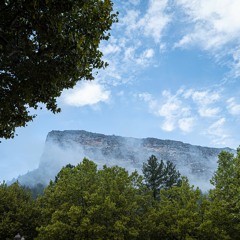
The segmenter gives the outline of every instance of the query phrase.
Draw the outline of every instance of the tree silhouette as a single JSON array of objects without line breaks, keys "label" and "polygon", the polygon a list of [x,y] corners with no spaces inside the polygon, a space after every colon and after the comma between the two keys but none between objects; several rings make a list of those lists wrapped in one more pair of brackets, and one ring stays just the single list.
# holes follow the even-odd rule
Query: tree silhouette
[{"label": "tree silhouette", "polygon": [[156,157],[157,156],[151,155],[147,162],[148,163],[144,163],[142,169],[143,174],[145,179],[146,186],[153,191],[153,195],[154,199],[159,199],[159,195],[160,189],[165,188],[163,189],[168,189],[175,185],[180,186],[181,184],[181,177],[180,173],[176,169],[175,165],[171,162],[167,160],[166,165],[161,159],[160,163]]}]

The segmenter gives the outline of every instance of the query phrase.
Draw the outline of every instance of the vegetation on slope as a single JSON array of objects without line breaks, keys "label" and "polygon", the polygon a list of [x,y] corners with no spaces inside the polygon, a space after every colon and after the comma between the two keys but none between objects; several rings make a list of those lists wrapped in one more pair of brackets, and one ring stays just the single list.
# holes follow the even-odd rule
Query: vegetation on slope
[{"label": "vegetation on slope", "polygon": [[[34,201],[28,190],[15,183],[9,187],[4,183],[0,185],[0,239],[11,239],[18,233],[24,235],[25,239],[57,239],[142,239],[180,239],[212,239],[239,239],[240,231],[240,206],[239,202],[240,184],[240,150],[238,149],[236,157],[224,151],[219,155],[218,168],[211,181],[214,187],[208,194],[202,194],[200,190],[190,185],[186,177],[182,177],[180,182],[178,172],[173,165],[167,173],[167,167],[157,160],[154,156],[150,157],[148,162],[143,166],[143,177],[136,172],[130,174],[123,168],[117,166],[111,167],[104,166],[102,169],[98,169],[95,163],[85,158],[78,166],[67,165],[59,172],[55,180],[46,187],[42,196],[40,194]],[[170,185],[158,180],[164,171],[165,175],[160,178],[165,180],[173,179],[173,176],[178,176]],[[158,167],[152,172],[153,176],[145,169],[154,163]],[[153,186],[150,181],[154,176],[157,183]],[[158,198],[153,192],[157,193]]]}]

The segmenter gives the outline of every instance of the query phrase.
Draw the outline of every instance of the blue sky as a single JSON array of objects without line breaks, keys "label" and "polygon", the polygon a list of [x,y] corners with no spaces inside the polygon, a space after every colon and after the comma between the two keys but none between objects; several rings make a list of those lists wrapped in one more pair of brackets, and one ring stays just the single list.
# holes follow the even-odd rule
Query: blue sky
[{"label": "blue sky", "polygon": [[239,13],[240,5],[239,0],[143,0],[127,0],[122,2],[116,1],[114,7],[119,13],[119,23],[113,24],[110,41],[101,43],[101,48],[104,54],[104,58],[109,64],[107,69],[99,71],[94,81],[90,82],[82,81],[72,90],[64,91],[58,102],[63,111],[59,114],[54,115],[46,110],[37,111],[38,117],[25,128],[17,129],[18,136],[11,140],[3,141],[0,145],[0,181],[10,179],[37,167],[43,149],[46,136],[49,131],[56,130],[81,129],[100,133],[136,137],[152,137],[177,140],[197,145],[220,147],[230,146],[235,149],[240,143],[239,131],[240,109],[240,17]]}]

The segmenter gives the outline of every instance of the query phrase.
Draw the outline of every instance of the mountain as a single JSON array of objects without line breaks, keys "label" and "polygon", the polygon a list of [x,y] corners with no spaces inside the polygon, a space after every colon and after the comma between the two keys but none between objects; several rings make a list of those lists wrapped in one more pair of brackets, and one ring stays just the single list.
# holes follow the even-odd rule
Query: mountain
[{"label": "mountain", "polygon": [[32,186],[38,183],[48,184],[49,180],[54,178],[63,165],[70,163],[74,165],[80,162],[85,157],[97,163],[100,168],[105,164],[109,166],[118,165],[125,168],[130,171],[136,170],[141,173],[142,164],[153,154],[160,160],[161,159],[165,161],[169,160],[173,162],[182,175],[187,176],[192,184],[198,186],[203,190],[208,190],[211,186],[209,181],[217,167],[217,162],[218,154],[224,150],[235,154],[235,150],[228,148],[215,148],[196,146],[178,141],[168,140],[164,140],[153,138],[143,138],[143,139],[93,133],[81,130],[68,130],[64,131],[52,131],[48,133],[43,154],[38,168],[17,178],[19,182],[26,185]]}]

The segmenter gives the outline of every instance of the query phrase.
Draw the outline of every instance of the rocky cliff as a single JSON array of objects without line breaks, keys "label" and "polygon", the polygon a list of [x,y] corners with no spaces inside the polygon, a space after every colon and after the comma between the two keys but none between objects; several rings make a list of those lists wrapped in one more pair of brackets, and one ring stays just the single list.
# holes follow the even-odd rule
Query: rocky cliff
[{"label": "rocky cliff", "polygon": [[39,168],[17,179],[24,184],[32,185],[39,182],[47,184],[50,178],[52,180],[59,170],[68,163],[77,164],[85,157],[90,159],[97,163],[100,167],[105,164],[110,166],[114,165],[118,165],[132,171],[135,169],[141,173],[142,164],[153,154],[159,159],[166,161],[169,160],[173,162],[182,175],[188,176],[192,184],[199,186],[204,190],[210,188],[209,181],[217,167],[217,158],[219,153],[224,150],[234,153],[235,151],[229,148],[213,148],[190,145],[179,141],[164,140],[153,138],[147,138],[141,139],[100,134],[83,131],[72,131],[51,131],[47,137],[44,151],[40,161]]}]

